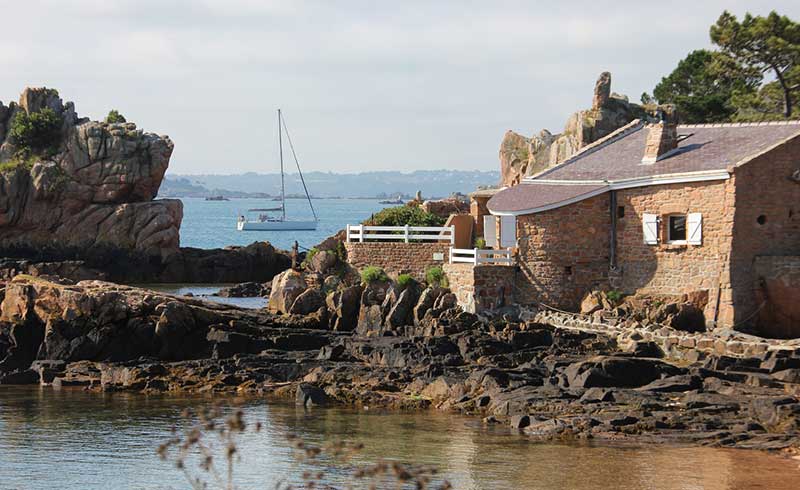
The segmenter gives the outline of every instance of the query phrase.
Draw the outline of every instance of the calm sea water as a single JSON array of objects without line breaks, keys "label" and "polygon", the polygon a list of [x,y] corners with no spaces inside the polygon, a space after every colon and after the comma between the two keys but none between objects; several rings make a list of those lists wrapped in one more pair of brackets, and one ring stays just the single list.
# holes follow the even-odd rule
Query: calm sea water
[{"label": "calm sea water", "polygon": [[[355,199],[322,199],[312,201],[320,221],[316,231],[236,231],[236,218],[250,208],[266,208],[275,207],[278,203],[268,199],[232,199],[228,201],[206,201],[201,198],[183,198],[184,216],[181,228],[181,245],[185,247],[216,248],[231,245],[246,245],[256,241],[268,241],[278,248],[289,250],[296,239],[302,247],[310,248],[342,229],[348,224],[357,224],[386,206],[377,200]],[[313,217],[308,202],[304,199],[288,199],[286,202],[287,216],[293,219],[309,219]]]},{"label": "calm sea water", "polygon": [[[372,462],[383,459],[432,464],[440,468],[457,489],[540,489],[581,490],[585,489],[720,490],[748,489],[797,490],[800,475],[796,462],[756,452],[662,446],[559,445],[536,443],[504,427],[482,427],[479,420],[435,412],[409,413],[323,409],[307,411],[292,405],[268,404],[259,399],[241,399],[247,422],[261,421],[264,427],[259,433],[247,433],[239,441],[240,460],[235,469],[238,490],[272,489],[281,477],[296,482],[306,467],[295,462],[285,438],[290,433],[314,443],[335,440],[362,442],[365,446],[357,461]],[[212,404],[212,399],[186,396],[147,396],[122,393],[100,394],[71,389],[0,386],[0,489],[50,490],[190,489],[181,473],[155,455],[156,447],[170,437],[170,427],[183,425],[181,410]],[[326,472],[328,482],[339,483],[344,479],[344,468]]]}]

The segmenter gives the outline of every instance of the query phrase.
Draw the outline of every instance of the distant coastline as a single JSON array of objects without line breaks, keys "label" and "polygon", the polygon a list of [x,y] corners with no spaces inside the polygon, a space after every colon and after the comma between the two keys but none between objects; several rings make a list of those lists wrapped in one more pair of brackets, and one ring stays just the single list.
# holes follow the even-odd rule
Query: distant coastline
[{"label": "distant coastline", "polygon": [[[314,199],[340,199],[344,198],[363,199],[412,199],[419,190],[426,199],[446,197],[456,192],[465,194],[473,191],[479,187],[495,185],[500,179],[500,173],[495,171],[444,170],[424,170],[405,173],[390,171],[343,174],[324,172],[311,172],[305,175],[305,182]],[[223,196],[230,199],[245,198],[271,199],[280,195],[280,174],[245,173],[228,175],[201,174],[193,175],[165,175],[158,195],[162,198],[203,198],[215,196]],[[302,183],[296,174],[287,174],[286,187],[286,199],[305,199]]]}]

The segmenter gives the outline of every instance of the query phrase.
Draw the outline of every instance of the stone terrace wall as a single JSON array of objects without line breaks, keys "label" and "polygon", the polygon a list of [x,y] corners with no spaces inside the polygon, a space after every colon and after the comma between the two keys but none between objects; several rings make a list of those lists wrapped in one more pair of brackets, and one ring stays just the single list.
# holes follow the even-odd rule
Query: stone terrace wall
[{"label": "stone terrace wall", "polygon": [[475,313],[512,304],[514,300],[514,284],[517,268],[512,266],[496,265],[483,265],[475,266],[465,263],[447,264],[443,267],[448,280],[451,291],[456,295],[458,304],[468,312]]},{"label": "stone terrace wall", "polygon": [[516,276],[516,298],[519,303],[526,304],[540,302],[563,309],[577,309],[583,296],[590,291],[607,284],[609,265],[609,197],[607,193],[574,204],[532,215],[519,216],[517,220],[518,252],[517,260],[521,271]]},{"label": "stone terrace wall", "polygon": [[[617,191],[617,206],[624,206],[624,217],[618,219],[617,238],[617,263],[620,269],[620,281],[615,286],[627,293],[679,295],[699,290],[706,299],[696,306],[704,309],[707,321],[717,319],[721,325],[730,325],[733,316],[727,258],[730,254],[733,219],[733,197],[731,180],[653,186]],[[668,214],[702,213],[702,245],[675,245],[666,243]],[[663,218],[657,245],[644,244],[642,217],[644,213],[654,214]],[[722,294],[717,312],[717,294]]]},{"label": "stone terrace wall", "polygon": [[[434,266],[441,266],[448,260],[450,243],[425,242],[421,243],[375,242],[352,242],[344,244],[348,255],[348,262],[358,269],[371,265],[380,267],[392,277],[405,273],[411,274],[418,280],[423,280],[427,269]],[[434,254],[442,254],[443,260],[434,260]]]}]

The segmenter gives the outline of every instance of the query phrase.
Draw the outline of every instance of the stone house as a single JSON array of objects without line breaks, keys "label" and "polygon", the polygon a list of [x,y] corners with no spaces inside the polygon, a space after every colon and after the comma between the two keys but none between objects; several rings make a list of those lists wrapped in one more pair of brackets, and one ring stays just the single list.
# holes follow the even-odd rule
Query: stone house
[{"label": "stone house", "polygon": [[678,125],[666,118],[662,122],[649,124],[636,120],[584,148],[563,163],[494,194],[485,205],[490,214],[483,217],[492,244],[514,247],[518,268],[514,281],[516,302],[540,302],[560,308],[576,310],[585,294],[596,288],[611,288],[628,294],[685,295],[704,311],[707,324],[722,326],[759,323],[762,333],[783,336],[800,335],[800,196],[800,121],[741,124]]}]

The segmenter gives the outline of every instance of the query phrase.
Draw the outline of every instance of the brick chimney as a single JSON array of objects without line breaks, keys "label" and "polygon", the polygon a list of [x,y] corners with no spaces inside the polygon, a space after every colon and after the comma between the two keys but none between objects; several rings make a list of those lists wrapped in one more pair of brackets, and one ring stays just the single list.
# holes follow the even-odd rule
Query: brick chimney
[{"label": "brick chimney", "polygon": [[678,146],[677,123],[677,115],[674,106],[669,105],[659,106],[657,111],[660,121],[656,123],[647,124],[646,128],[647,132],[645,150],[642,160],[642,164],[650,164],[654,163],[664,155]]}]

